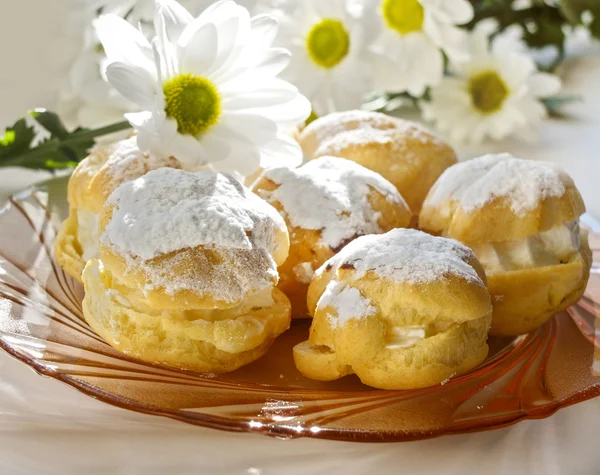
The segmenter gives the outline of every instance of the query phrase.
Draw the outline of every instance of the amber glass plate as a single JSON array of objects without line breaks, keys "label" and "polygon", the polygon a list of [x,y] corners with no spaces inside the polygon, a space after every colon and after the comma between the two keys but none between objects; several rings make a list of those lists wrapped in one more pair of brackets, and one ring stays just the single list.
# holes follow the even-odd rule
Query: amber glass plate
[{"label": "amber glass plate", "polygon": [[93,332],[83,319],[81,309],[82,287],[62,272],[53,259],[51,247],[59,225],[66,213],[66,181],[58,179],[15,196],[0,213],[0,347],[41,374],[58,379],[101,401],[135,411],[174,418],[192,424],[232,431],[256,432],[279,437],[309,437],[363,441],[395,441],[421,439],[446,434],[485,430],[505,426],[523,419],[547,417],[560,408],[600,395],[599,305],[600,299],[600,240],[596,234],[591,236],[592,245],[596,250],[593,273],[585,298],[568,312],[559,314],[534,333],[516,338],[490,339],[491,353],[484,363],[467,375],[455,378],[440,386],[415,391],[386,391],[365,387],[354,375],[328,384],[305,379],[293,366],[291,346],[307,337],[307,322],[294,323],[261,360],[230,374],[219,376],[191,373],[148,364],[128,358],[114,350]]}]

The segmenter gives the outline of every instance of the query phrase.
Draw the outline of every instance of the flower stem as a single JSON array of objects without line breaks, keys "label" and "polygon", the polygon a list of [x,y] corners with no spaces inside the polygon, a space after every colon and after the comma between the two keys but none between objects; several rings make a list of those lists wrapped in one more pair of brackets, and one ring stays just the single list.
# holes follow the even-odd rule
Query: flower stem
[{"label": "flower stem", "polygon": [[37,168],[46,168],[43,164],[46,158],[50,157],[55,154],[69,150],[76,146],[84,147],[84,154],[87,148],[85,144],[96,138],[131,128],[131,125],[126,121],[116,123],[95,129],[84,129],[73,132],[63,138],[51,138],[19,154],[4,158],[0,162],[0,168],[3,167],[15,166]]}]

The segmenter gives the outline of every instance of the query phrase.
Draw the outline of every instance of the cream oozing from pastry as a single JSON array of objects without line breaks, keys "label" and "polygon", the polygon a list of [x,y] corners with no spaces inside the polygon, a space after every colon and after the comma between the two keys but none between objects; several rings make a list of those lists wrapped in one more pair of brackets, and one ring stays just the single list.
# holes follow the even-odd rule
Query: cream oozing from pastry
[{"label": "cream oozing from pastry", "polygon": [[393,326],[388,331],[386,348],[390,349],[407,348],[413,346],[420,341],[426,338],[426,334],[427,326]]},{"label": "cream oozing from pastry", "polygon": [[296,279],[299,283],[305,284],[309,284],[314,276],[315,270],[310,262],[303,262],[296,265],[293,269],[294,275]]},{"label": "cream oozing from pastry", "polygon": [[387,349],[397,349],[408,348],[427,338],[431,337],[448,330],[455,323],[443,322],[436,322],[428,325],[420,326],[391,326],[388,330],[386,336],[387,345],[386,346]]},{"label": "cream oozing from pastry", "polygon": [[98,255],[99,235],[98,227],[99,219],[98,214],[79,209],[77,212],[78,227],[77,228],[77,239],[81,246],[82,250],[82,258],[85,262]]},{"label": "cream oozing from pastry", "polygon": [[572,221],[521,240],[474,244],[470,245],[488,275],[515,270],[555,265],[569,261],[573,255],[580,251],[580,239],[579,218]]}]

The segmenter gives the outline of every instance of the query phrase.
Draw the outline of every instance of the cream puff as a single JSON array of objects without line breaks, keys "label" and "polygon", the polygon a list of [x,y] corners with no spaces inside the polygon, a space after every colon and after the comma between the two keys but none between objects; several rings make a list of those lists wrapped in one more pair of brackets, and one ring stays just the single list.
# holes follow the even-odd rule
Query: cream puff
[{"label": "cream puff", "polygon": [[411,212],[397,189],[381,176],[351,161],[334,157],[321,157],[296,168],[272,168],[264,171],[253,187],[253,191],[277,209],[285,219],[290,235],[290,251],[288,259],[279,267],[280,281],[278,287],[291,299],[294,318],[309,318],[306,302],[308,286],[316,269],[352,240],[365,234],[379,234],[398,227],[407,227],[411,219]]},{"label": "cream puff", "polygon": [[160,158],[142,153],[137,146],[135,136],[109,145],[97,145],[90,153],[75,169],[69,181],[68,189],[69,215],[62,225],[54,244],[54,248],[56,260],[67,273],[81,282],[81,274],[86,262],[98,254],[98,218],[103,205],[108,197],[120,184],[137,178],[152,170],[164,167],[180,168],[179,162],[172,158]]},{"label": "cream puff", "polygon": [[484,272],[471,250],[455,241],[429,235],[413,229],[396,229],[384,234],[359,237],[329,260],[316,273],[308,290],[308,306],[313,318],[308,340],[295,346],[293,353],[296,366],[306,377],[326,381],[354,373],[367,385],[384,389],[413,389],[436,385],[453,376],[467,372],[483,361],[488,353],[487,339],[492,309]]},{"label": "cream puff", "polygon": [[587,285],[591,263],[591,256],[586,233],[579,230],[579,217],[585,210],[583,201],[571,178],[563,171],[551,164],[519,159],[506,154],[484,156],[455,165],[444,172],[430,192],[423,206],[419,219],[420,227],[429,232],[453,238],[472,248],[486,272],[494,309],[491,333],[498,335],[516,335],[532,331],[544,323],[553,315],[578,301]]},{"label": "cream puff", "polygon": [[284,221],[274,208],[251,192],[230,175],[207,172],[191,173],[171,168],[162,168],[148,173],[139,179],[121,184],[109,197],[100,216],[100,257],[91,259],[85,267],[83,278],[86,293],[83,303],[84,316],[92,328],[111,345],[122,352],[145,361],[191,370],[214,373],[232,371],[261,357],[277,336],[289,327],[291,306],[286,296],[275,287],[278,280],[277,266],[282,264],[288,255],[289,239]]},{"label": "cream puff", "polygon": [[308,159],[324,156],[336,156],[351,160],[382,175],[396,187],[405,199],[414,215],[418,216],[423,201],[432,185],[445,169],[457,162],[457,158],[453,149],[417,123],[391,117],[380,113],[361,111],[350,111],[330,114],[314,121],[299,133],[299,141]]}]

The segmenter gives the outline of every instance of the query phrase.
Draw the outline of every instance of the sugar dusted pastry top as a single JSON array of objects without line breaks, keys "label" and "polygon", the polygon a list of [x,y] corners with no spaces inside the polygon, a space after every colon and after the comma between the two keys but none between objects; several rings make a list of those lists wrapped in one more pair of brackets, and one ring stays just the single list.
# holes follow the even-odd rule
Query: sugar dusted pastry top
[{"label": "sugar dusted pastry top", "polygon": [[437,237],[412,229],[394,229],[385,234],[364,236],[354,240],[317,270],[309,288],[307,303],[312,316],[316,308],[328,305],[335,308],[342,322],[351,317],[375,315],[374,306],[378,315],[404,326],[421,325],[442,321],[457,322],[480,318],[492,311],[484,272],[471,249],[453,240]]},{"label": "sugar dusted pastry top", "polygon": [[[321,156],[330,154],[337,155],[344,152],[349,148],[365,146],[376,147],[388,147],[392,153],[401,153],[406,154],[410,157],[410,150],[406,149],[404,142],[410,139],[425,144],[439,140],[432,135],[424,128],[418,124],[410,121],[397,120],[394,128],[379,129],[366,124],[362,127],[350,130],[343,130],[327,139],[323,140],[315,152],[315,156]],[[415,159],[419,156],[414,154]]]},{"label": "sugar dusted pastry top", "polygon": [[452,166],[441,175],[430,191],[423,205],[419,222],[422,229],[447,235],[465,242],[514,240],[524,238],[566,223],[580,216],[585,210],[581,197],[570,177],[554,164],[519,159],[507,154],[490,154]]},{"label": "sugar dusted pastry top", "polygon": [[276,252],[273,236],[274,229],[285,230],[285,224],[276,210],[251,192],[230,175],[210,172],[190,173],[167,168],[152,171],[135,181],[123,184],[113,193],[107,202],[114,210],[101,240],[123,252],[149,260],[162,254],[203,245],[241,249],[264,248],[272,254]]},{"label": "sugar dusted pastry top", "polygon": [[100,145],[92,149],[89,156],[80,163],[74,172],[69,183],[69,201],[72,207],[83,207],[89,212],[99,213],[102,206],[111,193],[121,184],[142,176],[149,171],[165,167],[180,168],[179,162],[173,158],[165,158],[144,154],[137,145],[136,138],[132,137],[109,145]]},{"label": "sugar dusted pastry top", "polygon": [[272,202],[277,201],[282,205],[285,215],[292,226],[312,230],[321,230],[321,244],[334,249],[356,236],[382,232],[378,223],[381,214],[374,211],[369,201],[370,191],[375,190],[385,197],[388,202],[406,209],[407,221],[411,213],[404,200],[395,187],[380,175],[348,160],[334,157],[321,157],[295,169],[285,168],[273,168],[265,171],[261,176],[279,185],[275,190],[270,192],[261,190],[257,192]]},{"label": "sugar dusted pastry top", "polygon": [[399,120],[381,113],[357,110],[347,111],[332,113],[317,119],[307,126],[301,133],[301,144],[305,153],[312,157],[315,153],[319,145],[324,141],[334,136],[349,130],[369,128],[383,130],[396,128],[400,122]]},{"label": "sugar dusted pastry top", "polygon": [[417,230],[407,229],[395,229],[385,234],[364,236],[350,243],[335,256],[330,259],[318,272],[323,270],[352,269],[355,278],[359,278],[371,271],[381,278],[392,280],[399,283],[419,284],[438,280],[451,275],[475,282],[482,282],[480,276],[471,263],[476,258],[470,249],[456,241],[432,236]]}]

